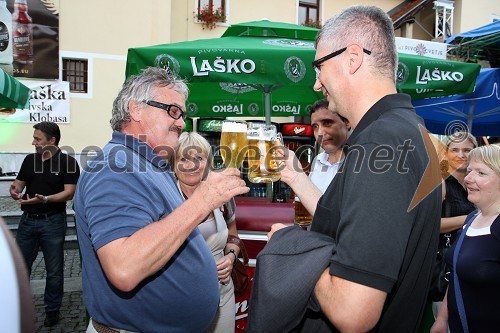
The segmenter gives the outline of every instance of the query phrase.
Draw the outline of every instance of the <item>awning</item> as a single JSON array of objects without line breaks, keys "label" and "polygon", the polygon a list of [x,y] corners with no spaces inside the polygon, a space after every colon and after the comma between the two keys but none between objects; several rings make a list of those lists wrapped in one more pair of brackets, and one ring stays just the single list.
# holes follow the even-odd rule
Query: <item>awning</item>
[{"label": "awning", "polygon": [[7,108],[24,109],[29,107],[30,93],[30,89],[14,78],[0,69],[0,108]]},{"label": "awning", "polygon": [[468,61],[486,60],[490,61],[491,67],[499,67],[500,63],[500,21],[496,21],[491,23],[466,32],[449,37],[446,41],[446,43],[450,44],[448,54],[462,59]]},{"label": "awning", "polygon": [[476,82],[476,86],[474,92],[470,94],[449,96],[448,97],[430,98],[412,101],[418,115],[424,118],[427,129],[433,133],[447,135],[458,130],[470,132],[476,136],[490,135],[495,136],[500,136],[500,68],[489,68],[487,69],[482,69]]},{"label": "awning", "polygon": [[[312,103],[323,97],[321,93],[313,90],[316,76],[311,64],[315,56],[314,40],[318,30],[287,23],[264,20],[237,24],[228,28],[221,38],[204,39],[143,47],[130,48],[127,55],[126,76],[138,74],[145,68],[151,66],[163,67],[186,79],[189,83],[190,94],[187,103],[187,112],[189,117],[258,117],[265,116],[267,121],[276,116],[308,116]],[[471,93],[481,65],[405,54],[398,54],[397,91],[409,94],[414,99],[456,94]]]}]

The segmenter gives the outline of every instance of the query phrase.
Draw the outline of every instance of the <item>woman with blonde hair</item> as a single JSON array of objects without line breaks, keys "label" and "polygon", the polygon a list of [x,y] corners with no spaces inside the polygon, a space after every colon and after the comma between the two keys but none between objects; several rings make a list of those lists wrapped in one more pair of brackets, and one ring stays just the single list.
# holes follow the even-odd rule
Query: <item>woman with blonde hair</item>
[{"label": "woman with blonde hair", "polygon": [[[231,200],[221,208],[213,210],[198,227],[214,257],[218,272],[220,297],[219,309],[207,332],[235,332],[235,304],[234,287],[231,278],[231,273],[240,251],[238,246],[232,243],[228,243],[228,235],[238,236],[235,220],[235,202]],[[212,157],[210,143],[199,134],[194,132],[184,132],[180,135],[175,160],[175,173],[181,193],[186,199],[191,196],[210,170]]]},{"label": "woman with blonde hair", "polygon": [[[473,135],[467,132],[456,132],[444,138],[444,143],[443,160],[441,164],[444,181],[443,182],[443,193],[442,216],[440,224],[439,250],[437,254],[439,263],[446,250],[456,238],[457,230],[462,227],[468,214],[475,210],[475,206],[467,200],[467,193],[464,181],[468,164],[467,158],[470,151],[477,147],[477,140]],[[442,275],[435,271],[429,294],[430,301],[433,302],[432,308],[434,316],[436,318],[441,302],[445,296],[446,282]]]},{"label": "woman with blonde hair", "polygon": [[[460,235],[457,242],[452,245],[444,258],[451,267],[456,259],[455,268],[451,274],[449,287],[435,323],[431,329],[431,333],[444,333],[448,331],[448,325],[451,332],[488,332],[497,331],[500,326],[500,317],[498,311],[500,307],[500,164],[500,145],[490,145],[473,149],[469,155],[469,164],[467,168],[467,175],[464,180],[468,191],[468,198],[478,209],[467,218],[469,222],[464,229],[465,235]],[[459,312],[462,303],[465,315]]]}]

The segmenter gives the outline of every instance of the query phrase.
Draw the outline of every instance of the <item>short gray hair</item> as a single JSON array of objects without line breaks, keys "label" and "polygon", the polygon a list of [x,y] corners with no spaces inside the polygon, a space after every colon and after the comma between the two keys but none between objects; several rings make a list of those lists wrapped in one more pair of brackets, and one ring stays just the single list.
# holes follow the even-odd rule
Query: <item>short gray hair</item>
[{"label": "short gray hair", "polygon": [[193,150],[197,153],[203,153],[207,158],[207,168],[206,173],[211,167],[213,170],[213,158],[211,146],[209,142],[201,135],[195,132],[183,132],[180,136],[175,156],[176,157],[170,160],[173,165],[177,165],[176,161],[183,157],[189,157],[189,155]]},{"label": "short gray hair", "polygon": [[473,160],[480,162],[486,165],[491,169],[498,175],[500,175],[500,146],[496,144],[492,144],[475,148],[469,153],[468,158],[469,162]]},{"label": "short gray hair", "polygon": [[209,159],[211,156],[211,148],[210,144],[204,137],[199,134],[195,132],[183,132],[179,138],[179,142],[177,147],[176,158],[184,157],[188,154],[190,149],[195,149],[199,152],[205,154]]},{"label": "short gray hair", "polygon": [[158,96],[154,96],[154,88],[167,87],[181,94],[187,100],[189,91],[186,82],[178,77],[163,69],[155,67],[149,67],[139,74],[129,77],[124,83],[113,104],[112,117],[110,121],[111,126],[114,131],[121,131],[124,124],[130,122],[129,102],[134,100],[139,102],[154,99]]},{"label": "short gray hair", "polygon": [[396,82],[398,56],[395,41],[393,23],[390,17],[381,9],[375,6],[356,5],[347,8],[338,14],[327,20],[319,32],[316,38],[316,47],[320,45],[326,48],[330,48],[332,52],[347,46],[352,43],[358,44],[362,47],[372,52],[367,58],[367,62],[375,72]]}]

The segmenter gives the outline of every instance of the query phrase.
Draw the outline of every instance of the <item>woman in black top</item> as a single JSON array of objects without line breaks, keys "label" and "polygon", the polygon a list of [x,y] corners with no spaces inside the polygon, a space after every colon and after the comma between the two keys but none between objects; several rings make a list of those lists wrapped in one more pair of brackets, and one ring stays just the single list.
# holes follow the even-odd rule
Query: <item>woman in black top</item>
[{"label": "woman in black top", "polygon": [[[445,184],[444,188],[445,194],[443,203],[441,225],[440,229],[441,235],[451,234],[451,242],[453,242],[457,229],[463,226],[466,216],[475,209],[474,205],[468,201],[464,181],[468,165],[467,160],[468,155],[471,150],[477,147],[477,142],[474,136],[465,132],[457,132],[446,138],[445,143],[446,147],[444,152],[444,156],[447,166],[445,177]],[[440,237],[440,241],[446,241],[446,237]]]},{"label": "woman in black top", "polygon": [[[465,132],[457,132],[445,138],[445,149],[443,153],[444,158],[441,164],[444,181],[443,186],[443,194],[442,215],[440,229],[439,250],[450,246],[456,238],[457,230],[462,227],[468,214],[475,210],[475,206],[467,199],[468,194],[464,182],[468,164],[467,159],[469,152],[477,146],[477,142],[474,136]],[[436,317],[444,295],[444,289],[441,293],[432,287],[429,296],[433,302],[432,308],[434,317]],[[444,250],[440,250],[438,256],[444,255]],[[433,278],[442,279],[440,275]]]}]

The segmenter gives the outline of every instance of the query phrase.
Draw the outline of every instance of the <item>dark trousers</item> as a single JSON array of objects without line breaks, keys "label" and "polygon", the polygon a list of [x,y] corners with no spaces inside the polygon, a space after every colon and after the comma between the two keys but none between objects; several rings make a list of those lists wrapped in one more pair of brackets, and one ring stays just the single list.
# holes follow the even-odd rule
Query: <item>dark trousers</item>
[{"label": "dark trousers", "polygon": [[33,263],[36,259],[39,247],[41,247],[44,257],[45,265],[47,274],[44,301],[46,307],[46,311],[58,311],[61,305],[63,294],[63,288],[64,278],[63,274],[64,262],[64,243],[67,225],[65,211],[40,219],[29,218],[26,213],[23,213],[16,236],[16,241],[23,255],[30,277]]}]

